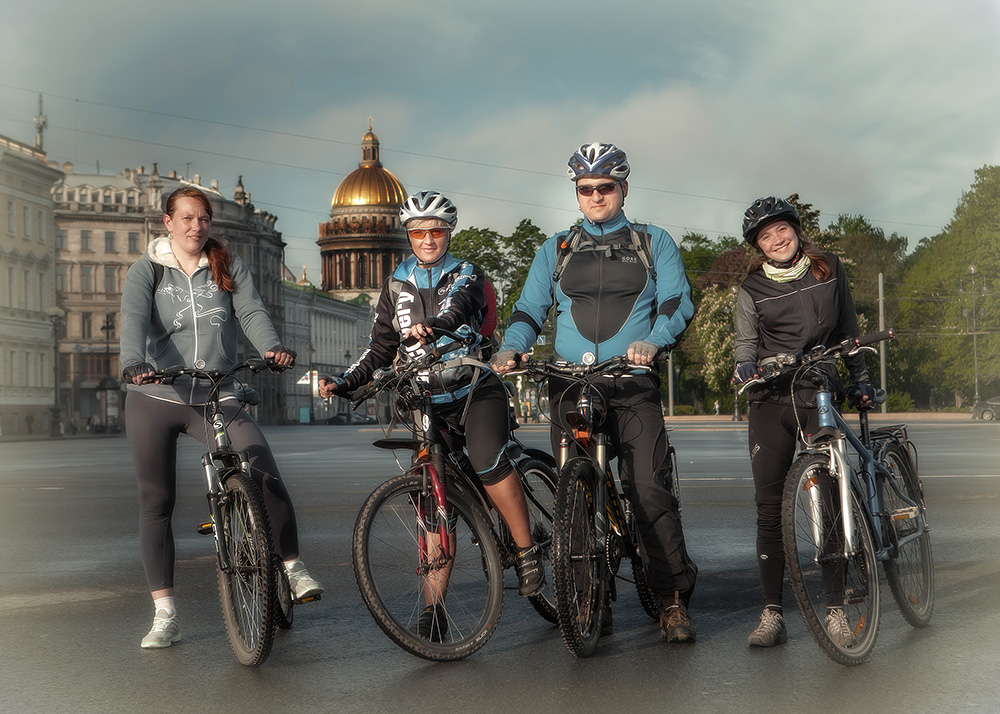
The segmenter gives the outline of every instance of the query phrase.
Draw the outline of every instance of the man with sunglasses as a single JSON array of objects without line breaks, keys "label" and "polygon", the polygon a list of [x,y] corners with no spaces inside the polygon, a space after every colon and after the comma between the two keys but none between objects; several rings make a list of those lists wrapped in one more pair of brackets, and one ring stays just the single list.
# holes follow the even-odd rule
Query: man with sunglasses
[{"label": "man with sunglasses", "polygon": [[[570,158],[568,170],[584,220],[581,225],[549,238],[536,255],[492,366],[500,374],[513,369],[538,337],[550,309],[555,306],[555,357],[577,363],[596,363],[617,355],[626,355],[633,364],[656,368],[657,357],[676,345],[694,314],[691,292],[679,251],[671,236],[661,228],[630,223],[623,212],[630,168],[625,152],[611,144],[595,143],[582,145]],[[687,554],[676,497],[672,492],[671,466],[656,372],[638,371],[630,376],[602,381],[624,493],[634,508],[640,535],[640,545],[649,585],[661,598],[660,630],[667,642],[692,643],[696,636],[687,611],[698,570]],[[577,395],[573,385],[553,379],[549,383],[553,448],[557,446],[563,414],[572,409]],[[611,632],[610,603],[604,610],[604,633]]]},{"label": "man with sunglasses", "polygon": [[[319,381],[320,397],[344,396],[369,382],[375,370],[389,367],[397,359],[405,361],[422,356],[437,341],[452,341],[434,332],[439,329],[474,335],[478,338],[464,353],[481,359],[483,323],[488,316],[486,279],[480,269],[472,263],[454,258],[447,250],[457,219],[457,207],[446,197],[437,191],[423,191],[409,197],[400,208],[400,220],[407,233],[413,255],[401,263],[383,284],[368,345],[356,363],[339,376],[323,376]],[[505,522],[519,549],[515,560],[519,594],[526,597],[536,596],[544,588],[544,567],[541,550],[533,543],[524,491],[506,453],[511,427],[507,391],[496,375],[468,366],[459,366],[425,373],[435,414],[464,431],[469,460],[481,479],[488,497]],[[426,591],[426,607],[418,620],[416,632],[427,639],[438,642],[448,633],[440,584]],[[476,429],[464,429],[467,424],[476,424]]]}]

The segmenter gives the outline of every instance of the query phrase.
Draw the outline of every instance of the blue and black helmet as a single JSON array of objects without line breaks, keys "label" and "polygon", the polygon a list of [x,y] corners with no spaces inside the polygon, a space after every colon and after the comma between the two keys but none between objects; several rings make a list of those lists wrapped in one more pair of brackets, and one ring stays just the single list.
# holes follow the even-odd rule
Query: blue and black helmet
[{"label": "blue and black helmet", "polygon": [[608,177],[618,181],[624,181],[630,173],[630,167],[625,152],[612,144],[595,142],[583,145],[570,157],[568,164],[568,175],[571,180],[576,181],[581,178],[598,177]]}]

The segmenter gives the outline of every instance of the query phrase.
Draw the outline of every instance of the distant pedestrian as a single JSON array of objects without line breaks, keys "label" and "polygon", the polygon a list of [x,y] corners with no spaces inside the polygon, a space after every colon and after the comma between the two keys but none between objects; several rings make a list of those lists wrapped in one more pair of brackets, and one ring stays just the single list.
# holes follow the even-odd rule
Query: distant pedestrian
[{"label": "distant pedestrian", "polygon": [[720,412],[720,403],[718,399],[717,398],[714,402],[714,414],[719,416]]}]

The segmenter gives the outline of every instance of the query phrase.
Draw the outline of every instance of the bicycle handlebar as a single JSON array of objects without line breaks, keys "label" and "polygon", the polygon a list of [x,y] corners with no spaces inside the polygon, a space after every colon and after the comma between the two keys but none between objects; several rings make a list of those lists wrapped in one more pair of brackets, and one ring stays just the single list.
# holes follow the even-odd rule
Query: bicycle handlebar
[{"label": "bicycle handlebar", "polygon": [[560,361],[540,360],[529,360],[521,367],[507,372],[505,376],[525,373],[549,376],[583,377],[607,375],[620,375],[639,370],[648,372],[653,370],[650,366],[631,364],[625,355],[618,355],[592,365]]},{"label": "bicycle handlebar", "polygon": [[179,376],[190,376],[194,378],[210,380],[213,384],[218,384],[230,376],[244,370],[249,370],[253,375],[270,368],[273,371],[284,371],[290,367],[276,364],[272,359],[250,358],[228,370],[207,370],[187,367],[180,365],[173,366],[160,370],[155,370],[149,375],[143,377],[142,383],[160,382],[166,384],[172,384]]}]

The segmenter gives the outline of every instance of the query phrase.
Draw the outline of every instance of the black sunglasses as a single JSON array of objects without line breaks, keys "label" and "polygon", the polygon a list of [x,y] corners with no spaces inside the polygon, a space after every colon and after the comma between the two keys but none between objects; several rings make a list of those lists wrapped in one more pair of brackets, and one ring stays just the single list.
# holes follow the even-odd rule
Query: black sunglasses
[{"label": "black sunglasses", "polygon": [[592,196],[595,190],[601,195],[604,196],[609,195],[614,192],[618,185],[617,183],[604,183],[596,186],[584,185],[577,185],[576,190],[581,196],[588,197]]}]

